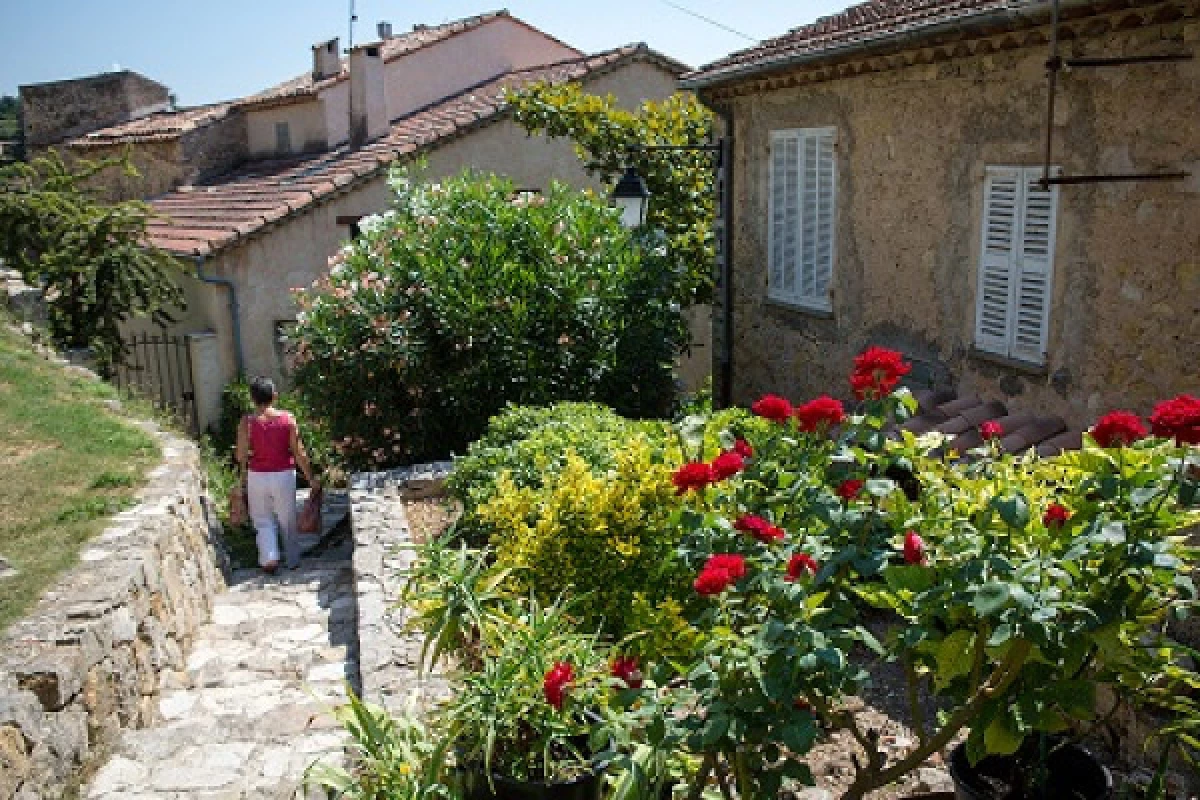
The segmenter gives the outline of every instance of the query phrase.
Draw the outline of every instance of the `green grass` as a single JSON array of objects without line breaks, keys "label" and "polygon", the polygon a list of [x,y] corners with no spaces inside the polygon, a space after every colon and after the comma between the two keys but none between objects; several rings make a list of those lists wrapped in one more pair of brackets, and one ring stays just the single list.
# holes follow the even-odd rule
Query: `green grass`
[{"label": "green grass", "polygon": [[59,574],[73,565],[84,542],[104,529],[109,516],[131,505],[147,471],[158,462],[159,448],[152,437],[109,409],[105,403],[118,395],[109,385],[75,376],[34,354],[24,340],[6,329],[0,316],[0,552],[20,574],[0,580],[0,631],[29,610]]}]

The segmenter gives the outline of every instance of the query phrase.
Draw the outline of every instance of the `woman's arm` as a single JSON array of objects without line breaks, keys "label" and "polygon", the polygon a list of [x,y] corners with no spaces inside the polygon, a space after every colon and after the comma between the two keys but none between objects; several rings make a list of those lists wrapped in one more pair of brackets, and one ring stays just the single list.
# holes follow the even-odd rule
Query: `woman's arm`
[{"label": "woman's arm", "polygon": [[239,469],[240,478],[244,481],[246,477],[246,472],[249,453],[249,446],[246,419],[243,416],[238,425],[236,438],[235,459]]},{"label": "woman's arm", "polygon": [[293,416],[289,437],[289,443],[292,454],[297,464],[301,469],[310,486],[317,486],[307,454],[298,433],[298,427]]}]

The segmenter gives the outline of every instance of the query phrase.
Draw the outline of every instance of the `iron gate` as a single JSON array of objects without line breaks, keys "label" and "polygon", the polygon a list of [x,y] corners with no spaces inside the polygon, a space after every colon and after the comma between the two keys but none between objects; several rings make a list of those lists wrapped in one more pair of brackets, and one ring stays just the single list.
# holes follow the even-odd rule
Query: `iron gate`
[{"label": "iron gate", "polygon": [[198,433],[198,420],[193,379],[191,352],[186,336],[151,335],[144,333],[123,341],[124,351],[113,372],[113,381],[119,389],[136,392],[150,399],[161,408],[170,410],[193,434]]}]

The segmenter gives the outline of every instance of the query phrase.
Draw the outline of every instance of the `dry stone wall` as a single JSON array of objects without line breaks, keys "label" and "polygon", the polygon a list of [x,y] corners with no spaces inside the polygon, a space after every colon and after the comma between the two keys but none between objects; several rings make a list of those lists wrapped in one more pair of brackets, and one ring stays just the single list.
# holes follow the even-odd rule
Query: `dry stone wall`
[{"label": "dry stone wall", "polygon": [[185,655],[197,628],[209,618],[214,595],[224,588],[227,565],[219,545],[219,524],[207,503],[205,480],[197,447],[189,441],[155,429],[163,454],[163,463],[152,472],[137,507],[116,516],[108,529],[82,550],[80,564],[44,596],[32,614],[14,625],[0,641],[0,800],[54,800],[71,796],[89,769],[100,763],[121,729],[146,727],[157,721],[159,687],[170,686],[185,668]]}]

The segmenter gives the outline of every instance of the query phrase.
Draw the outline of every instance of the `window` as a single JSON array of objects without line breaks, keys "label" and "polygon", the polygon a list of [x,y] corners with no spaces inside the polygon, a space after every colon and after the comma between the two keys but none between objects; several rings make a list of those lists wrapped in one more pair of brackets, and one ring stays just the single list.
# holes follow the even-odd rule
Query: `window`
[{"label": "window", "polygon": [[291,145],[289,123],[285,121],[275,123],[276,143],[276,154],[281,155],[290,154],[292,150]]},{"label": "window", "polygon": [[1058,196],[1058,188],[1052,185],[1044,190],[1039,184],[1043,169],[1039,167],[988,167],[986,173],[981,252],[976,303],[975,345],[979,350],[1039,365],[1045,363],[1048,338],[1048,324]]},{"label": "window", "polygon": [[834,254],[834,218],[836,177],[834,147],[836,131],[833,127],[772,131],[770,142],[769,211],[768,250],[769,254],[768,297],[781,302],[821,311],[832,311],[830,292]]}]

